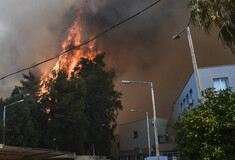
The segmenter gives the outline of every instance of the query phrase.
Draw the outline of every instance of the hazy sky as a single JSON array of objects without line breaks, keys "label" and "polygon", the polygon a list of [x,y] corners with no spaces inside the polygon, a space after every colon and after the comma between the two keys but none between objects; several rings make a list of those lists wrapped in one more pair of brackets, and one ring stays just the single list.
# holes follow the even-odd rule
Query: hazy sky
[{"label": "hazy sky", "polygon": [[[164,0],[158,4],[139,16],[124,24],[97,40],[96,44],[96,48],[107,53],[106,61],[107,63],[107,68],[115,68],[117,75],[115,81],[116,89],[123,93],[123,102],[124,110],[120,112],[119,123],[123,123],[144,118],[145,113],[130,113],[127,108],[134,107],[139,110],[148,111],[152,116],[152,109],[150,87],[146,85],[133,84],[129,85],[121,85],[121,79],[141,81],[151,81],[154,85],[158,117],[172,119],[172,104],[176,99],[182,88],[193,71],[192,63],[186,35],[184,32],[180,39],[174,41],[170,38],[183,28],[187,22],[189,15],[187,11],[187,0]],[[60,52],[60,44],[66,36],[67,31],[76,16],[77,11],[83,6],[85,0],[55,0],[51,1],[45,0],[36,1],[28,0],[0,0],[0,77],[53,56]],[[99,32],[128,17],[154,2],[153,0],[104,0],[100,1],[94,0],[88,0],[88,11],[82,17],[83,29],[83,41],[93,34]],[[191,30],[198,66],[203,67],[216,65],[235,64],[235,56],[230,53],[229,49],[225,49],[217,38],[217,32],[215,31],[209,36],[192,25]],[[19,81],[23,78],[21,73],[0,81],[0,97],[8,96],[14,85],[19,85]],[[50,69],[56,61],[40,66],[36,71],[37,75],[40,76],[39,71],[43,72]]]}]

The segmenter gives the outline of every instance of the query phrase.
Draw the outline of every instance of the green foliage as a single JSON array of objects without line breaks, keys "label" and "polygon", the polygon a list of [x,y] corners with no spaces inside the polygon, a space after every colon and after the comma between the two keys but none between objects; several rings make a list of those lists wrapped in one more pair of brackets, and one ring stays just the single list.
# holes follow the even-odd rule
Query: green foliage
[{"label": "green foliage", "polygon": [[93,59],[82,58],[77,65],[69,78],[67,72],[63,69],[57,72],[53,71],[53,77],[46,82],[46,89],[48,92],[40,97],[40,104],[45,113],[48,109],[50,112],[44,117],[45,127],[45,133],[43,139],[43,145],[48,147],[53,146],[61,150],[74,151],[78,154],[91,154],[93,143],[97,153],[108,155],[112,137],[113,139],[114,130],[116,126],[116,121],[118,110],[123,108],[122,107],[120,99],[121,93],[114,90],[113,79],[115,76],[114,70],[108,71],[104,70],[105,64],[103,60],[105,54],[99,54]]},{"label": "green foliage", "polygon": [[84,104],[83,99],[85,91],[85,87],[83,82],[79,79],[73,78],[68,79],[68,75],[66,71],[62,69],[57,72],[53,71],[53,77],[49,79],[46,83],[46,88],[48,92],[45,94],[43,94],[40,100],[40,104],[42,108],[45,113],[44,120],[45,126],[44,130],[45,130],[43,139],[44,143],[44,147],[50,148],[52,147],[53,149],[58,148],[61,150],[70,151],[74,151],[81,154],[82,147],[83,121],[83,115],[82,115],[84,108]]},{"label": "green foliage", "polygon": [[223,44],[227,45],[231,50],[234,55],[235,53],[235,1],[233,0],[190,0],[189,3],[188,7],[189,7],[191,13],[191,17],[194,23],[195,24],[199,24],[200,27],[204,29],[208,32],[210,32],[210,30],[213,25],[219,28],[220,29],[219,34],[219,38],[222,40]]},{"label": "green foliage", "polygon": [[85,59],[84,58],[79,62],[72,75],[84,81],[86,88],[86,92],[84,98],[85,107],[84,114],[86,121],[86,128],[88,131],[86,142],[85,140],[86,148],[91,150],[92,144],[94,144],[97,152],[108,155],[111,144],[111,139],[114,138],[113,133],[114,135],[114,130],[116,126],[116,120],[119,109],[122,109],[121,100],[120,102],[121,93],[114,90],[113,80],[115,76],[114,70],[109,71],[105,71],[104,67],[106,67],[103,60],[105,55],[104,53],[96,56],[93,60]]},{"label": "green foliage", "polygon": [[[52,72],[52,77],[45,82],[45,88],[47,92],[39,96],[37,94],[41,86],[39,81],[30,71],[28,75],[23,74],[24,80],[21,81],[22,85],[21,87],[16,86],[12,93],[10,98],[6,99],[0,99],[1,115],[3,111],[3,106],[10,104],[24,98],[24,102],[16,104],[7,108],[6,121],[6,145],[55,149],[75,152],[78,154],[91,154],[93,145],[95,146],[96,154],[108,155],[112,138],[114,137],[114,130],[116,126],[116,120],[118,112],[122,107],[120,99],[121,93],[114,90],[113,80],[115,76],[114,70],[109,71],[105,70],[104,53],[98,55],[93,59],[82,58],[75,68],[70,77],[68,77],[68,73],[63,69]],[[2,122],[0,122],[0,128],[2,129]],[[0,135],[3,133],[1,129]]]},{"label": "green foliage", "polygon": [[[3,114],[3,106],[10,104],[19,100],[24,99],[24,102],[12,105],[12,106],[7,107],[6,112],[6,123],[5,144],[8,145],[28,147],[36,147],[38,146],[39,134],[38,135],[39,125],[38,121],[40,114],[40,106],[36,103],[34,98],[32,98],[31,93],[30,95],[29,91],[31,87],[36,88],[38,88],[39,84],[40,83],[36,83],[36,80],[33,74],[29,73],[29,76],[24,76],[26,80],[23,84],[22,82],[22,87],[20,87],[16,86],[12,92],[11,97],[6,99],[1,99],[0,104],[1,108],[0,112],[1,116],[1,118]],[[2,132],[3,127],[2,124],[2,117],[1,119],[0,123],[1,125],[1,130],[0,132],[2,137]]]},{"label": "green foliage", "polygon": [[235,118],[235,92],[232,92],[231,89],[223,90],[218,92],[213,89],[208,89],[203,92],[203,96],[205,100],[204,103],[202,101],[199,107],[188,111],[182,112],[183,118],[175,122],[174,127],[177,131],[177,133],[173,140],[177,143],[177,148],[181,151],[183,159],[187,159],[202,160],[200,159],[208,160],[212,160],[233,159],[230,157],[234,156],[235,140],[235,128],[234,124]]}]

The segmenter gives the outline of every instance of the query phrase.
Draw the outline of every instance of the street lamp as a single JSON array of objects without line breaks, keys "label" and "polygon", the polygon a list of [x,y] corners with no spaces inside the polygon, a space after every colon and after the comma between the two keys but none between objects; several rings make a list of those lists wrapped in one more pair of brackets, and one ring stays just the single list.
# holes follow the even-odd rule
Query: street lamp
[{"label": "street lamp", "polygon": [[122,80],[122,83],[126,84],[133,83],[148,84],[150,85],[152,98],[153,109],[154,123],[155,139],[156,151],[156,155],[158,159],[159,160],[159,147],[158,140],[157,125],[156,114],[156,110],[154,96],[153,83],[151,82],[135,81]]},{"label": "street lamp", "polygon": [[187,31],[187,35],[190,49],[192,59],[193,65],[195,76],[196,81],[197,85],[197,87],[199,94],[200,99],[199,97],[199,99],[203,100],[202,98],[201,91],[202,93],[200,80],[199,76],[197,64],[194,50],[192,39],[190,29],[188,25],[184,28],[178,33],[171,38],[174,40],[175,40],[179,38],[180,38],[180,34],[186,30]]},{"label": "street lamp", "polygon": [[5,106],[4,105],[3,118],[3,147],[5,144],[5,125],[6,127],[5,123],[6,113],[6,108],[9,106],[11,106],[15,104],[20,103],[24,101],[22,98],[21,100],[14,102]]},{"label": "street lamp", "polygon": [[[147,128],[147,133],[148,137],[147,135],[148,139],[148,148],[149,156],[151,156],[151,152],[150,148],[151,150],[150,143],[150,136],[149,127],[149,123],[148,112],[146,112],[146,116]],[[134,109],[131,109],[128,111],[133,112],[138,112],[138,111]]]}]

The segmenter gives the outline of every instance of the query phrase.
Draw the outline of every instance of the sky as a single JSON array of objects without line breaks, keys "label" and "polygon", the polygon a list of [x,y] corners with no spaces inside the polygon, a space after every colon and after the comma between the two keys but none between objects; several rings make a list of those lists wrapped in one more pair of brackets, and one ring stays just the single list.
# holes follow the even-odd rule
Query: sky
[{"label": "sky", "polygon": [[[184,28],[188,21],[189,17],[189,12],[187,9],[187,0],[164,0],[142,14],[114,29],[100,38],[96,42],[96,49],[106,52],[106,59],[107,69],[115,68],[116,72],[116,77],[114,81],[115,89],[123,93],[122,100],[124,109],[119,113],[118,122],[123,123],[145,118],[146,110],[152,117],[152,108],[150,88],[148,85],[136,84],[127,85],[121,84],[121,80],[149,81],[153,82],[157,113],[157,117],[166,118],[173,122],[172,106],[177,97],[193,71],[193,68],[186,33],[182,33],[181,38],[173,41],[172,36]],[[61,51],[61,42],[65,39],[67,31],[76,17],[77,12],[83,7],[85,2],[88,2],[87,12],[82,15],[81,19],[83,27],[82,40],[86,40],[91,36],[104,30],[132,15],[154,2],[154,0],[104,0],[100,1],[94,0],[55,0],[51,1],[45,0],[36,1],[28,0],[0,0],[0,77],[48,58],[53,57]],[[210,35],[192,25],[190,25],[198,67],[205,67],[218,65],[235,64],[235,56],[231,53],[229,49],[224,47],[218,39],[217,30],[212,30]],[[0,97],[7,97],[15,85],[19,85],[23,75],[20,73],[0,81]],[[56,61],[52,61],[32,70],[39,77],[44,71],[50,71]],[[140,111],[135,113],[129,112],[129,108],[134,108]]]}]

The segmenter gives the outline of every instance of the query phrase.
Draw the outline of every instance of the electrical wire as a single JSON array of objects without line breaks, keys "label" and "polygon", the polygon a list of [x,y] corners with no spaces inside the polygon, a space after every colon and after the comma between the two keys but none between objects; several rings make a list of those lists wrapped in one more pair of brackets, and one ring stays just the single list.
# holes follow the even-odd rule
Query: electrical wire
[{"label": "electrical wire", "polygon": [[0,78],[0,80],[2,80],[8,77],[24,71],[28,70],[32,68],[34,68],[40,65],[53,60],[70,51],[75,49],[79,49],[82,46],[88,44],[88,43],[97,39],[105,34],[110,31],[122,24],[130,20],[139,15],[145,11],[152,7],[161,1],[162,0],[157,0],[157,1],[148,6],[135,14],[116,24],[112,26],[106,30],[102,32],[99,34],[98,34],[91,39],[88,40],[80,44],[81,45],[74,46],[62,52],[56,56],[42,61],[31,66],[17,71],[6,75]]}]

